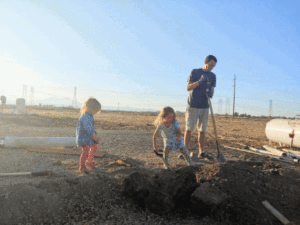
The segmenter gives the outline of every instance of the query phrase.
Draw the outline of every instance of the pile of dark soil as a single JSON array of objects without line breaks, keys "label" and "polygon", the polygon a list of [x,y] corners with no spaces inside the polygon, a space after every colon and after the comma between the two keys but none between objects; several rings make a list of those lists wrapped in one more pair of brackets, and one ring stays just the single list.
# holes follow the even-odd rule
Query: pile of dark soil
[{"label": "pile of dark soil", "polygon": [[[191,170],[195,171],[196,180],[199,184],[198,188],[194,185],[188,172],[186,178],[181,177],[183,173],[188,171],[182,168],[174,172],[175,176],[171,173],[166,178],[167,172],[163,178],[164,182],[170,183],[170,185],[166,184],[160,185],[158,179],[159,175],[155,174],[156,179],[150,179],[149,175],[141,173],[134,173],[129,179],[125,179],[126,185],[124,192],[130,198],[134,200],[140,205],[145,201],[145,208],[157,214],[183,218],[187,215],[193,215],[195,220],[201,221],[201,218],[208,217],[223,224],[252,224],[279,225],[282,223],[268,211],[262,203],[264,200],[269,203],[282,214],[291,221],[295,223],[300,222],[300,216],[297,212],[300,205],[300,195],[299,191],[300,183],[299,167],[271,161],[264,162],[246,161],[229,161],[225,163],[218,163],[200,166]],[[226,196],[224,201],[210,208],[210,205],[214,203],[219,194],[210,196],[206,198],[206,204],[202,200],[195,202],[195,196],[199,196],[199,190],[208,190],[207,195],[209,191],[206,187],[210,187],[211,191],[221,193],[222,196]],[[177,190],[183,190],[182,181],[186,180],[187,186],[191,187],[195,186],[194,193],[190,194],[190,202],[181,203],[176,200],[178,194],[185,195]],[[177,180],[181,182],[177,185],[173,182]],[[166,209],[160,207],[164,205]],[[150,201],[151,205],[146,204]],[[176,192],[175,196],[171,194]]]},{"label": "pile of dark soil", "polygon": [[276,209],[288,219],[293,222],[300,223],[300,214],[298,213],[300,205],[300,195],[299,191],[300,183],[300,178],[299,167],[271,161],[263,162],[230,161],[224,164],[204,165],[197,174],[197,179],[200,183],[207,182],[212,182],[229,197],[228,201],[213,212],[211,216],[219,221],[228,222],[232,222],[236,224],[281,224],[281,222],[276,218],[262,205],[262,201],[267,201]]},{"label": "pile of dark soil", "polygon": [[[227,200],[215,208],[205,216],[198,214],[186,204],[162,215],[151,212],[140,207],[131,199],[123,195],[122,179],[116,178],[118,174],[104,174],[100,172],[74,179],[65,179],[59,182],[52,180],[46,181],[38,185],[21,185],[14,188],[6,189],[3,193],[3,205],[7,201],[7,206],[12,215],[8,216],[3,214],[0,219],[5,224],[24,224],[28,223],[37,224],[153,224],[195,224],[206,225],[235,224],[247,224],[278,225],[283,224],[262,205],[262,201],[266,200],[289,220],[298,224],[300,223],[300,215],[298,211],[300,204],[300,178],[299,167],[270,161],[264,162],[227,161],[224,165],[217,163],[195,167],[195,177],[200,186],[209,183],[217,187],[228,196]],[[155,177],[155,172],[140,167],[138,172],[145,173]],[[138,169],[132,169],[132,173]]]}]

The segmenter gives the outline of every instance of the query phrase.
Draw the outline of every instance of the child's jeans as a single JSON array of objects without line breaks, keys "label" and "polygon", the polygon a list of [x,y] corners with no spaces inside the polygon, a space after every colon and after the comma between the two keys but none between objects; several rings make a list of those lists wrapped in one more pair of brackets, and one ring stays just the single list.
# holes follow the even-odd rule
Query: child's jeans
[{"label": "child's jeans", "polygon": [[91,146],[86,144],[82,146],[82,148],[80,160],[80,169],[82,169],[86,167],[85,164],[87,161],[87,166],[91,166],[94,160],[94,156],[96,152],[97,148],[97,146],[94,142]]}]

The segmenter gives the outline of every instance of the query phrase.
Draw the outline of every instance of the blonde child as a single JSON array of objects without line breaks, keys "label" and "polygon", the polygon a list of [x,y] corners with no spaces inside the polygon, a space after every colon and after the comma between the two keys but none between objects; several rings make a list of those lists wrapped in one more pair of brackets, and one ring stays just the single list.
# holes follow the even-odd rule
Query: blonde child
[{"label": "blonde child", "polygon": [[153,138],[153,146],[154,150],[158,153],[159,149],[157,147],[157,137],[160,131],[163,138],[164,146],[163,156],[163,160],[165,164],[165,168],[167,169],[171,169],[170,165],[169,164],[169,154],[170,150],[177,151],[175,150],[179,149],[188,164],[191,165],[193,164],[191,159],[186,149],[183,141],[183,137],[181,136],[180,123],[180,122],[176,120],[176,117],[174,109],[168,106],[165,106],[161,111],[157,117],[154,123],[155,126],[157,127],[154,133]]},{"label": "blonde child", "polygon": [[81,174],[88,173],[88,169],[90,170],[95,168],[94,161],[94,155],[97,149],[97,146],[95,142],[99,141],[100,139],[97,134],[94,128],[94,115],[101,111],[101,104],[94,98],[90,96],[83,104],[80,110],[81,115],[78,121],[76,132],[76,143],[78,147],[81,146],[82,148],[80,159],[80,164],[79,171]]}]

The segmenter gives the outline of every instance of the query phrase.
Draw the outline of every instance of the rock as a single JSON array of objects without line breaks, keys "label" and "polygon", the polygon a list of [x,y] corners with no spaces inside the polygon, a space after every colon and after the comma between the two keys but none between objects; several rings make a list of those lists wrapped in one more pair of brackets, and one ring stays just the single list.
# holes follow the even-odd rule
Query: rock
[{"label": "rock", "polygon": [[205,182],[207,183],[203,183],[192,193],[191,198],[191,210],[198,215],[205,216],[211,213],[212,212],[214,208],[221,204],[228,199],[228,196],[220,190],[220,189],[209,182]]},{"label": "rock", "polygon": [[162,171],[156,174],[155,175],[156,182],[158,186],[158,189],[162,191],[163,192],[167,192],[167,188],[170,183],[176,178],[176,173],[174,171],[170,170],[162,170]]},{"label": "rock", "polygon": [[136,172],[132,174],[125,178],[123,182],[124,188],[124,194],[133,199],[136,200],[139,205],[148,209],[152,212],[160,215],[168,213],[174,210],[175,206],[186,206],[189,202],[191,195],[199,185],[196,180],[195,171],[196,173],[197,168],[193,167],[185,167],[180,169],[175,172],[170,170],[162,170],[160,173],[156,174],[154,178],[147,174]]},{"label": "rock", "polygon": [[157,186],[156,180],[151,176],[145,173],[135,172],[134,172],[124,179],[123,182],[124,189],[123,192],[126,196],[130,197],[137,201],[138,204],[143,207],[144,205],[144,200],[148,195],[150,191],[155,189]]},{"label": "rock", "polygon": [[178,204],[183,205],[181,204],[189,202],[191,194],[194,192],[197,187],[199,187],[199,183],[196,181],[195,168],[191,166],[187,167],[186,167],[179,169],[176,173],[176,177],[168,184],[166,193],[170,194],[169,195],[173,196],[175,203]]},{"label": "rock", "polygon": [[62,165],[62,161],[60,160],[55,160],[57,161],[53,162],[53,165],[59,165],[57,166]]},{"label": "rock", "polygon": [[174,210],[175,206],[175,204],[173,200],[173,197],[165,193],[158,191],[151,191],[148,196],[145,200],[145,205],[147,209],[148,209],[153,213],[155,213],[161,215],[166,214]]}]

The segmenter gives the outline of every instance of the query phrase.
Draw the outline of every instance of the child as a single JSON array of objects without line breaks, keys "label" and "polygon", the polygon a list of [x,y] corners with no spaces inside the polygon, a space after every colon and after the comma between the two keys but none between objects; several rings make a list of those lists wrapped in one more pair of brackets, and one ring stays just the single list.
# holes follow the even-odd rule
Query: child
[{"label": "child", "polygon": [[153,144],[154,150],[158,153],[159,149],[157,147],[157,136],[160,131],[162,132],[161,134],[163,138],[164,146],[163,156],[163,160],[165,164],[165,168],[167,169],[171,169],[168,161],[169,157],[169,154],[170,150],[176,151],[178,148],[182,154],[189,165],[192,165],[192,161],[185,147],[181,133],[180,126],[180,122],[176,120],[176,117],[174,109],[168,106],[165,106],[161,111],[154,123],[155,126],[157,126],[153,136]]},{"label": "child", "polygon": [[101,111],[101,105],[95,98],[89,97],[83,104],[80,110],[81,115],[79,119],[76,131],[76,143],[78,147],[81,146],[82,148],[80,159],[80,164],[79,171],[81,174],[88,173],[88,169],[90,170],[95,168],[94,161],[94,155],[97,149],[97,145],[96,142],[100,140],[94,128],[94,115]]}]

